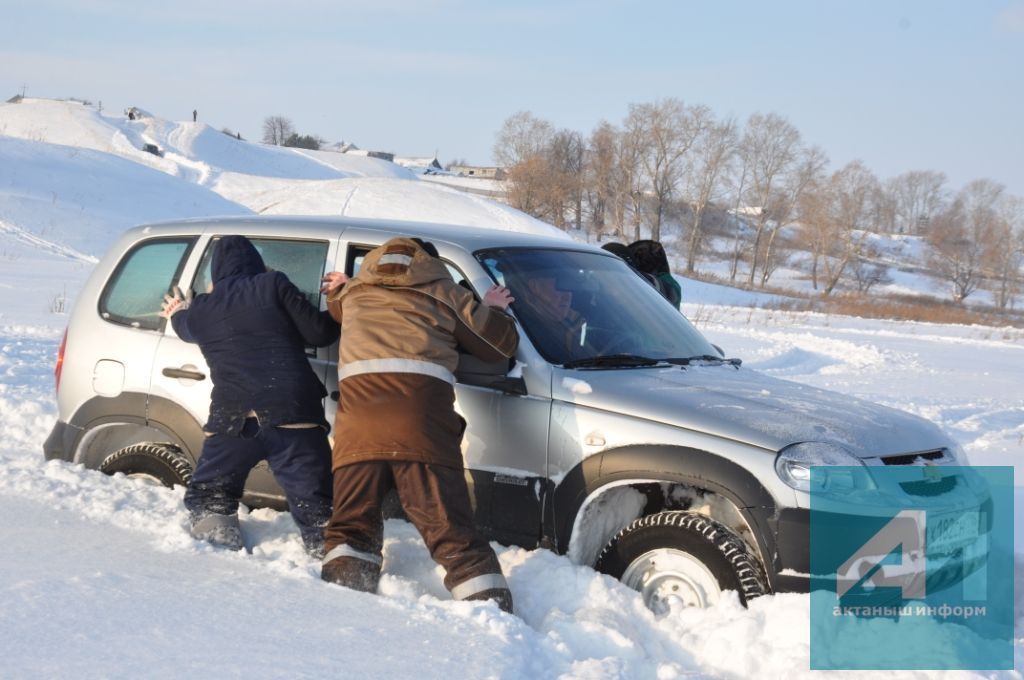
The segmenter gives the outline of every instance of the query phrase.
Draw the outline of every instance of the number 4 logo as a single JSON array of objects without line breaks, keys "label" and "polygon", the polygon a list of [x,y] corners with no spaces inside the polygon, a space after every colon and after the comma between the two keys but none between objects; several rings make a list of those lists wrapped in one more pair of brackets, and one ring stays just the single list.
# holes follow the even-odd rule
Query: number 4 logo
[{"label": "number 4 logo", "polygon": [[[925,510],[904,510],[899,512],[842,564],[837,571],[837,596],[841,597],[855,587],[869,585],[874,588],[889,587],[899,587],[903,600],[922,599],[926,596],[925,571]],[[900,560],[896,564],[889,558],[898,552]]]}]

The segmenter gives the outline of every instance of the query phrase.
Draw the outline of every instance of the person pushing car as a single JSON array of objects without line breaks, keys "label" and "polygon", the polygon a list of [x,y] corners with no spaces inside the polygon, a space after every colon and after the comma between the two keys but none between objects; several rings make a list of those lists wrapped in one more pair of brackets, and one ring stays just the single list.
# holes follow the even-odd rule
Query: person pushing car
[{"label": "person pushing car", "polygon": [[330,450],[322,402],[326,390],[309,365],[305,345],[328,346],[338,338],[339,327],[327,313],[317,310],[283,272],[268,271],[257,249],[243,236],[229,235],[215,241],[211,267],[212,291],[189,300],[177,295],[166,297],[161,312],[184,342],[197,343],[210,368],[213,387],[209,418],[204,427],[206,440],[184,497],[193,537],[237,551],[244,547],[237,511],[246,478],[255,465],[265,458],[285,495],[307,552],[319,558],[323,553],[323,528],[331,512]]},{"label": "person pushing car", "polygon": [[343,327],[338,368],[340,395],[333,434],[334,511],[325,531],[326,543],[321,575],[324,580],[367,592],[376,592],[382,563],[383,524],[382,503],[387,492],[396,488],[403,510],[422,536],[433,559],[446,569],[445,585],[457,600],[494,600],[504,611],[513,612],[512,596],[494,551],[474,527],[460,446],[466,422],[454,411],[454,372],[458,359],[458,346],[489,362],[512,356],[519,342],[514,320],[504,311],[513,299],[506,288],[492,285],[479,303],[471,291],[455,283],[433,245],[409,238],[394,238],[367,254],[357,275],[348,282],[344,274],[333,272],[324,277],[329,311]]}]

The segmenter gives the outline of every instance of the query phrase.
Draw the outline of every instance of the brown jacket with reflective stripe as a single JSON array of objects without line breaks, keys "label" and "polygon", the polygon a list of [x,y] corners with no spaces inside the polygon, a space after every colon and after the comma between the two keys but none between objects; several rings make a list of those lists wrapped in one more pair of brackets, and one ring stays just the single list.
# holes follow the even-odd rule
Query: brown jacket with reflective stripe
[{"label": "brown jacket with reflective stripe", "polygon": [[462,468],[460,444],[464,423],[454,411],[454,371],[458,362],[458,347],[490,362],[513,355],[519,340],[513,319],[505,313],[477,302],[472,292],[454,282],[443,262],[430,256],[411,239],[396,238],[365,255],[359,274],[328,299],[328,310],[341,325],[340,359],[338,365],[340,394],[334,432],[333,468],[361,461],[388,460],[430,463]]}]

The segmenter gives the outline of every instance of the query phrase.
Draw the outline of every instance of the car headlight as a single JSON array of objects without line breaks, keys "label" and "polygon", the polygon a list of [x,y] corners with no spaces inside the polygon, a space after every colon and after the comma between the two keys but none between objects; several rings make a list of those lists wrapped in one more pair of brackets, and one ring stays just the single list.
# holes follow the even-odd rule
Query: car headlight
[{"label": "car headlight", "polygon": [[[789,486],[800,491],[838,491],[875,488],[862,461],[839,445],[823,442],[802,442],[783,449],[778,455],[775,466],[779,477]],[[840,468],[835,470],[823,470],[815,474],[812,487],[811,466],[823,466]],[[858,470],[841,469],[854,467]]]}]

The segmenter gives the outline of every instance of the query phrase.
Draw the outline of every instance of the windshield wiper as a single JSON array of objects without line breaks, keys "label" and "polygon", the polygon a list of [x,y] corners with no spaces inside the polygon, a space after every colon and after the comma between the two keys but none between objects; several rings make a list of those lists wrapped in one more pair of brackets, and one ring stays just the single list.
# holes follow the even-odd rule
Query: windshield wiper
[{"label": "windshield wiper", "polygon": [[650,358],[643,356],[631,354],[612,354],[610,355],[601,355],[569,361],[563,364],[564,368],[612,367],[634,367],[653,366],[664,363],[666,360]]},{"label": "windshield wiper", "polygon": [[663,360],[670,363],[680,365],[688,365],[697,361],[713,361],[720,364],[724,363],[738,368],[742,364],[742,360],[737,358],[726,358],[716,355],[705,355],[707,354],[688,357],[682,357],[670,358]]}]

